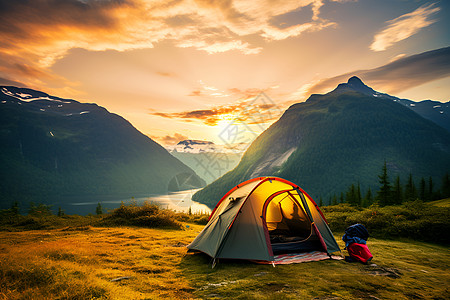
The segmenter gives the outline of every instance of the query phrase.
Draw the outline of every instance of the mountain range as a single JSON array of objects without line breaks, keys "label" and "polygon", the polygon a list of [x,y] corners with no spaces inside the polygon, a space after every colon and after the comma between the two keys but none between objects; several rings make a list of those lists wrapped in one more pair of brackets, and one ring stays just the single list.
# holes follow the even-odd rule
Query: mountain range
[{"label": "mountain range", "polygon": [[4,207],[10,205],[12,201],[40,201],[45,203],[56,197],[68,195],[109,195],[114,194],[132,196],[146,194],[163,194],[174,190],[173,183],[169,189],[170,182],[180,174],[188,174],[189,182],[184,183],[193,188],[203,187],[206,183],[190,168],[171,155],[160,145],[136,129],[125,119],[95,104],[81,103],[74,100],[55,97],[35,90],[8,86],[0,86],[0,205]]},{"label": "mountain range", "polygon": [[248,146],[247,144],[223,145],[217,145],[210,141],[194,140],[184,140],[179,142],[174,146],[166,147],[167,150],[175,157],[194,170],[201,178],[205,180],[208,184],[220,177],[235,167],[239,162],[244,150]]},{"label": "mountain range", "polygon": [[358,77],[352,77],[345,83],[340,84],[335,90],[323,95],[313,94],[305,102],[294,104],[271,126],[256,139],[246,151],[237,167],[195,194],[192,199],[213,207],[228,190],[243,181],[257,176],[277,176],[290,180],[304,188],[314,198],[323,197],[326,201],[334,194],[345,192],[349,185],[359,183],[362,190],[370,188],[374,191],[378,186],[378,178],[385,160],[391,180],[398,175],[404,183],[411,173],[416,180],[422,177],[431,177],[438,183],[444,174],[450,170],[449,102],[445,103],[430,101],[414,102],[378,92],[367,86]]}]

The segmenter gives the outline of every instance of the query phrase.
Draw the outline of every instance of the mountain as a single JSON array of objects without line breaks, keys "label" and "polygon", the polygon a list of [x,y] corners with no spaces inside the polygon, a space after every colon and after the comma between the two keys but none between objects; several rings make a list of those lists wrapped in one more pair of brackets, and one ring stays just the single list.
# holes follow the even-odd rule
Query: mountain
[{"label": "mountain", "polygon": [[12,201],[39,201],[46,202],[56,197],[68,195],[128,195],[168,193],[170,181],[180,174],[189,174],[189,187],[202,187],[205,183],[192,170],[170,154],[161,146],[140,132],[123,118],[95,104],[80,103],[74,100],[58,98],[36,90],[6,86],[0,86],[0,206],[9,206]]},{"label": "mountain", "polygon": [[210,141],[196,140],[191,140],[183,140],[179,142],[174,146],[167,146],[166,149],[171,153],[175,152],[182,153],[212,153],[210,152],[219,153],[231,153],[240,155],[248,148],[249,144],[245,143],[238,143],[226,145],[217,145]]},{"label": "mountain", "polygon": [[343,83],[338,85],[334,92],[337,93],[349,91],[356,91],[366,95],[380,98],[389,99],[395,102],[397,102],[407,107],[427,119],[432,121],[450,131],[450,101],[445,103],[439,102],[440,101],[425,100],[417,102],[407,99],[403,99],[384,93],[377,92],[363,83],[358,77],[354,76],[349,79],[347,83]]},{"label": "mountain", "polygon": [[450,132],[442,127],[423,117],[391,96],[377,92],[366,86],[359,78],[353,77],[347,83],[341,84],[334,90],[324,95],[313,94],[306,102],[295,104],[285,111],[281,118],[260,135],[246,151],[237,167],[195,194],[193,200],[213,206],[232,187],[245,180],[259,176],[278,176],[292,181],[304,188],[314,198],[323,197],[326,201],[334,194],[345,192],[349,185],[359,182],[363,191],[371,186],[373,192],[378,189],[378,178],[385,160],[392,182],[397,175],[405,182],[410,173],[417,179],[430,176],[439,183],[443,175],[450,170]]},{"label": "mountain", "polygon": [[195,153],[212,152],[216,152],[216,148],[214,143],[209,141],[193,140],[185,140],[178,142],[176,146],[172,150],[178,152],[191,153]]},{"label": "mountain", "polygon": [[191,168],[208,184],[212,182],[238,165],[243,153],[242,148],[248,145],[245,144],[231,145],[233,148],[221,145],[217,145],[210,141],[192,140],[185,140],[178,142],[174,147],[167,147],[167,150],[175,157]]}]

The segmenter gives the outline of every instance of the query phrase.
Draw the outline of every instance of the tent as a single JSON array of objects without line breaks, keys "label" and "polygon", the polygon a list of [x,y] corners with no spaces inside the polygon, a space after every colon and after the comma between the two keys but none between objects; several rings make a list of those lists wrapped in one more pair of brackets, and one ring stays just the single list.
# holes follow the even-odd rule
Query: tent
[{"label": "tent", "polygon": [[213,267],[218,259],[244,259],[274,264],[279,255],[289,253],[304,253],[314,251],[320,251],[327,258],[331,258],[331,253],[341,250],[328,226],[325,218],[314,200],[303,190],[298,186],[284,179],[275,177],[258,177],[244,182],[236,186],[223,196],[212,212],[207,224],[194,240],[187,246],[189,250],[195,250],[203,252],[213,257]]}]

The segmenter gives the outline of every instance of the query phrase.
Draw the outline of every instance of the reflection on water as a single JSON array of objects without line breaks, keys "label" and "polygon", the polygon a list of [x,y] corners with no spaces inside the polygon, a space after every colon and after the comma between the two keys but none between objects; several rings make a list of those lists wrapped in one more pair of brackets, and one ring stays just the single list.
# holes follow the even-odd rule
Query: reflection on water
[{"label": "reflection on water", "polygon": [[190,207],[193,214],[194,213],[210,213],[211,209],[205,205],[191,200],[193,195],[199,189],[192,189],[183,191],[170,193],[165,195],[156,195],[133,197],[98,196],[78,197],[72,197],[64,200],[64,204],[53,203],[53,209],[57,210],[59,206],[64,210],[66,214],[77,214],[81,215],[94,214],[98,203],[101,203],[104,212],[117,208],[121,205],[122,201],[125,205],[135,203],[140,206],[146,202],[156,204],[162,208],[173,210],[179,212],[188,212]]}]

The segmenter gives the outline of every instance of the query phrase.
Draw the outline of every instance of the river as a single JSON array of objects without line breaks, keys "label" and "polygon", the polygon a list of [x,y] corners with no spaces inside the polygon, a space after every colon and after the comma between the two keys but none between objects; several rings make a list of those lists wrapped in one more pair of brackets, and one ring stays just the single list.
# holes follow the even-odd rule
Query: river
[{"label": "river", "polygon": [[210,213],[211,209],[205,205],[194,201],[192,201],[192,195],[199,189],[193,189],[161,195],[155,195],[131,197],[121,197],[108,195],[108,196],[81,196],[64,197],[64,201],[52,203],[52,210],[56,213],[60,207],[67,215],[75,214],[82,215],[95,214],[98,203],[101,203],[104,214],[108,211],[119,207],[123,201],[124,205],[135,203],[138,205],[142,205],[146,202],[156,204],[163,208],[181,212],[188,212],[190,207],[193,214],[194,213]]}]

